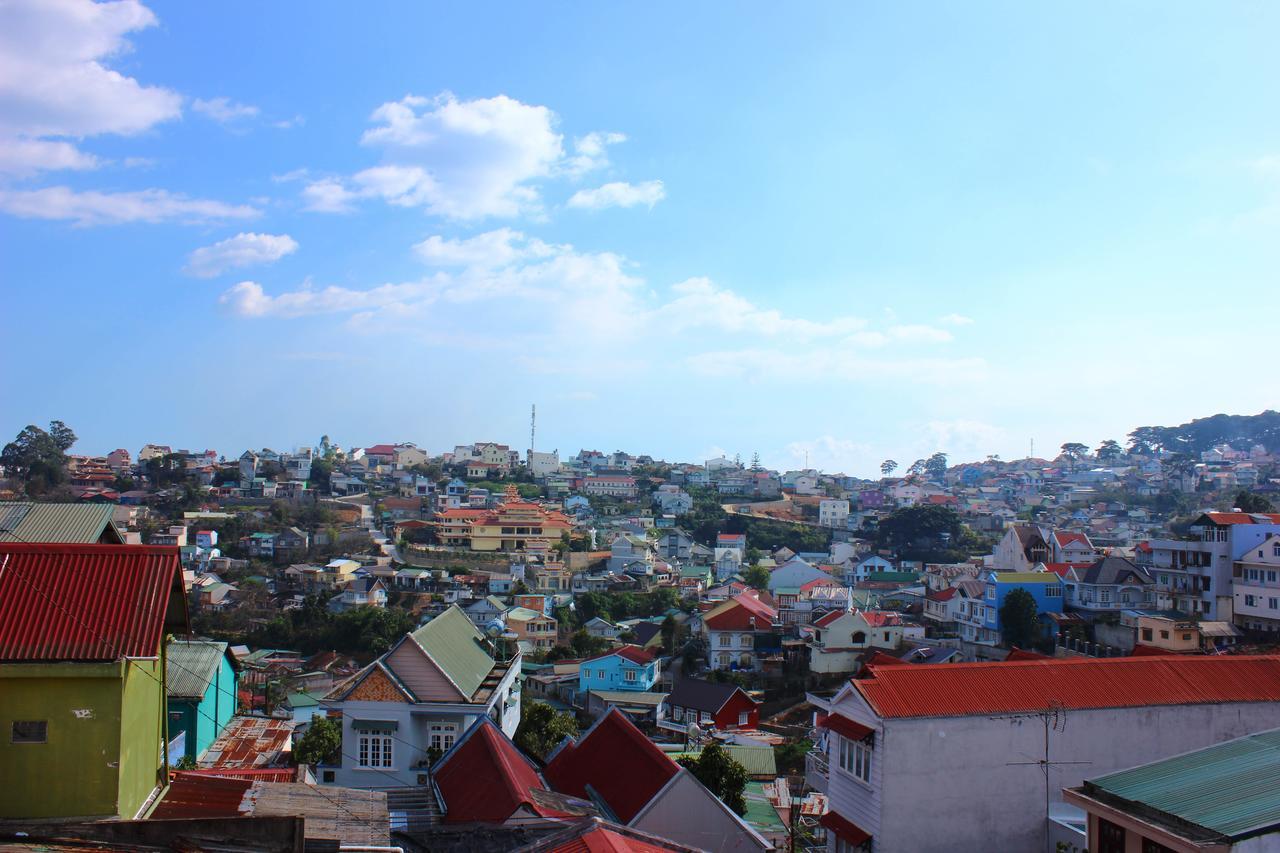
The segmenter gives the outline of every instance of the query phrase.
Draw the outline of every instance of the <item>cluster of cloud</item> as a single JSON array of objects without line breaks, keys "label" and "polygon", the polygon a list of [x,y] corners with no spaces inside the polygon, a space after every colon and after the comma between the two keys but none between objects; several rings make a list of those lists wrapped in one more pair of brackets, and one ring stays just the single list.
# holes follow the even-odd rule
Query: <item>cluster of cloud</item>
[{"label": "cluster of cloud", "polygon": [[257,117],[260,112],[259,107],[233,102],[229,98],[221,96],[209,99],[195,99],[191,104],[193,111],[202,114],[219,123],[226,124]]},{"label": "cluster of cloud", "polygon": [[232,237],[195,250],[189,255],[187,265],[184,270],[189,275],[202,278],[214,278],[228,270],[272,263],[298,250],[298,244],[291,236],[242,232]]},{"label": "cluster of cloud", "polygon": [[[571,154],[556,127],[559,118],[546,106],[527,104],[504,95],[463,101],[446,91],[432,98],[413,95],[380,105],[370,116],[374,125],[363,134],[360,144],[379,153],[382,163],[346,176],[327,176],[308,182],[302,193],[306,210],[329,213],[353,212],[362,200],[378,199],[395,206],[419,208],[432,215],[459,221],[545,215],[540,183],[559,176],[576,179],[609,166],[608,148],[627,139],[620,133],[594,132],[574,140]],[[661,180],[637,184],[614,182],[574,193],[569,206],[595,209],[655,204],[665,196]]]},{"label": "cluster of cloud", "polygon": [[[0,5],[0,180],[26,180],[52,171],[93,170],[105,165],[99,157],[81,147],[84,140],[104,135],[135,136],[181,116],[183,95],[162,86],[147,85],[110,67],[110,61],[131,51],[129,35],[157,25],[156,15],[136,0],[96,3],[89,0],[10,0]],[[21,217],[72,221],[79,226],[164,221],[190,222],[248,218],[258,213],[251,207],[189,197],[160,188],[124,192],[77,191],[65,186],[52,186],[29,190],[0,188],[0,210]],[[196,103],[194,108],[229,114],[251,109],[220,99]]]}]

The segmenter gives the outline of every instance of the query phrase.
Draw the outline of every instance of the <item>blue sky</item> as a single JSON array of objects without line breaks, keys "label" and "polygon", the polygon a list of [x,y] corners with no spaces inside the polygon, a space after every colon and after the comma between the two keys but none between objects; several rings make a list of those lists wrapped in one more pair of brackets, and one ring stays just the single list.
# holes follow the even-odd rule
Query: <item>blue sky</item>
[{"label": "blue sky", "polygon": [[434,452],[480,438],[526,446],[529,404],[539,405],[539,449],[622,449],[690,460],[723,450],[788,468],[804,462],[866,475],[886,456],[906,463],[940,449],[958,460],[1118,438],[1135,426],[1274,407],[1280,395],[1267,316],[1279,304],[1280,216],[1279,6],[1261,3],[937,4],[458,4],[93,4],[13,2],[0,9],[0,264],[8,323],[0,340],[0,435],[60,417],[79,433],[84,453],[156,442],[237,454],[246,446],[292,447],[328,434],[347,446],[409,439]]}]

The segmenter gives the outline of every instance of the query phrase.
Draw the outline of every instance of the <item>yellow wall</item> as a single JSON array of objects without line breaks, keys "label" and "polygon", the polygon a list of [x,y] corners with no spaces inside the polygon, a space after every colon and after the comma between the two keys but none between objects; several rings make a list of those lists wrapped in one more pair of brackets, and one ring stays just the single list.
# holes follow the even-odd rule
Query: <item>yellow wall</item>
[{"label": "yellow wall", "polygon": [[122,817],[132,818],[157,785],[163,780],[165,724],[167,704],[161,682],[163,667],[161,660],[133,660],[127,662],[124,691],[124,710],[121,723],[120,784],[119,807]]}]

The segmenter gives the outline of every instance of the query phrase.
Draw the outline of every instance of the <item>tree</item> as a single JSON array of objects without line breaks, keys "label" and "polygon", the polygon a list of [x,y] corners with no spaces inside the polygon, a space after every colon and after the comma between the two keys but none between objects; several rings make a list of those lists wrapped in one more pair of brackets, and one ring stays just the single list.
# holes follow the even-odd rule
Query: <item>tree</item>
[{"label": "tree", "polygon": [[908,477],[916,477],[923,473],[926,469],[927,463],[927,459],[916,459],[907,470]]},{"label": "tree", "polygon": [[342,743],[342,724],[336,720],[325,717],[315,717],[294,750],[294,756],[298,763],[311,765],[336,764],[340,758]]},{"label": "tree", "polygon": [[590,635],[585,628],[581,628],[572,635],[571,643],[575,653],[581,658],[588,658],[603,653],[609,646],[608,641],[603,638]]},{"label": "tree", "polygon": [[1005,645],[1025,648],[1034,643],[1038,636],[1038,609],[1034,598],[1028,591],[1019,588],[1012,591],[1007,595],[999,610],[1002,634]]},{"label": "tree", "polygon": [[1243,512],[1250,513],[1269,513],[1274,511],[1272,503],[1263,496],[1247,490],[1240,490],[1235,497],[1233,506]]},{"label": "tree", "polygon": [[746,809],[744,790],[748,781],[748,775],[746,769],[729,755],[720,743],[714,742],[707,745],[697,757],[684,757],[679,760],[680,764],[690,770],[699,781],[738,815],[744,814]]},{"label": "tree", "polygon": [[662,622],[660,630],[662,646],[663,652],[669,655],[676,651],[676,643],[679,631],[679,626],[673,616],[667,615]]},{"label": "tree", "polygon": [[774,747],[775,762],[778,773],[784,775],[799,775],[804,773],[805,756],[813,746],[806,738],[801,740],[784,742]]},{"label": "tree", "polygon": [[1061,453],[1069,460],[1071,470],[1074,471],[1078,461],[1087,454],[1089,449],[1087,445],[1077,442],[1068,442],[1061,445]]},{"label": "tree", "polygon": [[887,459],[881,463],[880,468],[882,474],[885,478],[892,476],[893,472],[900,466],[895,460]]},{"label": "tree", "polygon": [[28,425],[9,443],[0,452],[0,464],[8,474],[21,480],[28,494],[35,496],[42,494],[64,482],[66,475],[66,452],[75,442],[76,436],[63,422],[54,420],[50,423],[48,432],[34,425]]},{"label": "tree", "polygon": [[932,480],[939,481],[944,479],[946,474],[948,457],[946,453],[942,452],[936,452],[925,461],[925,471]]},{"label": "tree", "polygon": [[1097,450],[1097,455],[1100,460],[1107,461],[1112,461],[1120,457],[1123,451],[1119,443],[1116,440],[1108,439],[1101,442]]},{"label": "tree", "polygon": [[766,590],[770,578],[770,572],[765,568],[758,565],[752,565],[742,572],[743,580],[751,587],[758,590]]},{"label": "tree", "polygon": [[309,486],[326,495],[331,489],[331,480],[334,467],[332,461],[326,457],[313,459],[310,468]]},{"label": "tree", "polygon": [[754,452],[752,456],[750,469],[754,472],[761,472],[762,468],[760,457],[758,452]]},{"label": "tree", "polygon": [[513,740],[516,746],[525,753],[541,761],[567,737],[576,737],[579,732],[577,722],[571,714],[557,711],[547,704],[539,701],[529,701],[522,706],[521,719]]}]

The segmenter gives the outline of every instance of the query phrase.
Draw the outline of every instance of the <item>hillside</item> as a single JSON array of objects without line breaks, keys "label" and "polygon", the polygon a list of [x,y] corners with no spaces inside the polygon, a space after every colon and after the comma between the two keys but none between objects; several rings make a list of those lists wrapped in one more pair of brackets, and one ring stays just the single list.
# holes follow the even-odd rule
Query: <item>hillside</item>
[{"label": "hillside", "polygon": [[1235,415],[1217,414],[1172,427],[1139,427],[1129,434],[1130,445],[1134,447],[1144,446],[1176,452],[1198,454],[1224,442],[1239,450],[1247,450],[1255,445],[1261,445],[1271,452],[1280,452],[1280,412],[1268,410],[1256,415]]}]

